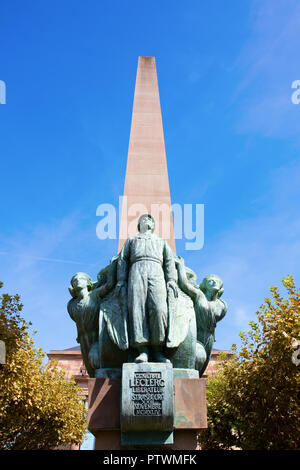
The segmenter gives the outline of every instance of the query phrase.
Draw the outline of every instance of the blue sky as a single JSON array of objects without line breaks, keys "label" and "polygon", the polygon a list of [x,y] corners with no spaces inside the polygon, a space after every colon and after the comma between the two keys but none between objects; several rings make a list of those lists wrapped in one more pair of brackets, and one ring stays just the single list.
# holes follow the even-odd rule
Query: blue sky
[{"label": "blue sky", "polygon": [[238,342],[238,332],[245,329],[272,285],[279,285],[283,275],[292,274],[299,286],[300,276],[299,202],[300,198],[300,106],[292,103],[292,82],[300,78],[299,52],[300,6],[296,0],[194,1],[122,1],[70,0],[19,1],[1,2],[0,29],[0,79],[6,83],[6,104],[0,106],[1,203],[0,210],[0,276],[6,292],[20,294],[24,304],[24,314],[38,332],[35,342],[46,351],[75,346],[76,328],[66,311],[69,280],[76,271],[86,271],[95,279],[98,272],[117,251],[117,240],[100,241],[96,236],[96,207],[103,202],[116,205],[123,190],[138,55],[152,55],[156,57],[172,203],[205,203],[205,246],[200,252],[184,251],[184,241],[177,241],[177,251],[201,279],[207,274],[216,273],[224,279],[224,298],[229,304],[228,314],[218,326],[216,348],[225,349]]}]

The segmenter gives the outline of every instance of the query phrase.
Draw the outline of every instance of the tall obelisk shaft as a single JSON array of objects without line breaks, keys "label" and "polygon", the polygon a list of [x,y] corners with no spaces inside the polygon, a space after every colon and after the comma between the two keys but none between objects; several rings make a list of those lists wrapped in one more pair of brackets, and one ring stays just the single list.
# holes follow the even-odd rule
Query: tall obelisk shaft
[{"label": "tall obelisk shaft", "polygon": [[155,60],[155,57],[139,57],[136,80],[132,118],[123,201],[122,214],[120,225],[119,250],[121,249],[127,237],[135,235],[138,217],[143,213],[150,213],[155,218],[156,224],[155,233],[168,241],[173,251],[175,252],[175,245],[169,184],[165,150],[162,120]]}]

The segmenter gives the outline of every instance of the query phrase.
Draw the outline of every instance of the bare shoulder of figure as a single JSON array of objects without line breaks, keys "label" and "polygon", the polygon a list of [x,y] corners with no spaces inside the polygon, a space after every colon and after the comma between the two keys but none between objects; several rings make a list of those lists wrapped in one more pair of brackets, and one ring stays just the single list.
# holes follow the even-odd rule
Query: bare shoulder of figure
[{"label": "bare shoulder of figure", "polygon": [[197,286],[197,300],[203,307],[208,308],[209,308],[209,302],[206,297],[206,296],[203,291],[202,291],[200,287]]}]

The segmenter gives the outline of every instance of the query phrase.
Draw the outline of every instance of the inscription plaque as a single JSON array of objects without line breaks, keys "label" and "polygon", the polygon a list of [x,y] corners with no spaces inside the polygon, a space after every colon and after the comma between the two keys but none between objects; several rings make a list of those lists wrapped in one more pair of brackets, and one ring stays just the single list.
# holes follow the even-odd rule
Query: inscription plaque
[{"label": "inscription plaque", "polygon": [[164,393],[165,383],[161,372],[142,372],[134,372],[134,379],[129,381],[129,386],[131,389],[135,416],[162,416],[162,405]]},{"label": "inscription plaque", "polygon": [[122,379],[121,427],[122,432],[135,431],[173,431],[174,414],[173,370],[172,364],[162,363],[127,363],[123,364]]}]

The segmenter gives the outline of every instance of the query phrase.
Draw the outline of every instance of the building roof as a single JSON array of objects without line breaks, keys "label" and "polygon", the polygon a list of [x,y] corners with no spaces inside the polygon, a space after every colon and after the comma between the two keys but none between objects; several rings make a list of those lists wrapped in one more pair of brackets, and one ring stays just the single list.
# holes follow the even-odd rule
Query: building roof
[{"label": "building roof", "polygon": [[[77,354],[77,353],[81,354],[80,345],[69,348],[68,348],[61,350],[51,350],[49,354],[48,353],[48,357],[50,353],[50,355],[57,354]],[[224,352],[228,354],[232,354],[232,351],[228,350],[224,350],[214,349],[213,348],[212,355],[215,355],[219,353],[220,352]]]}]

